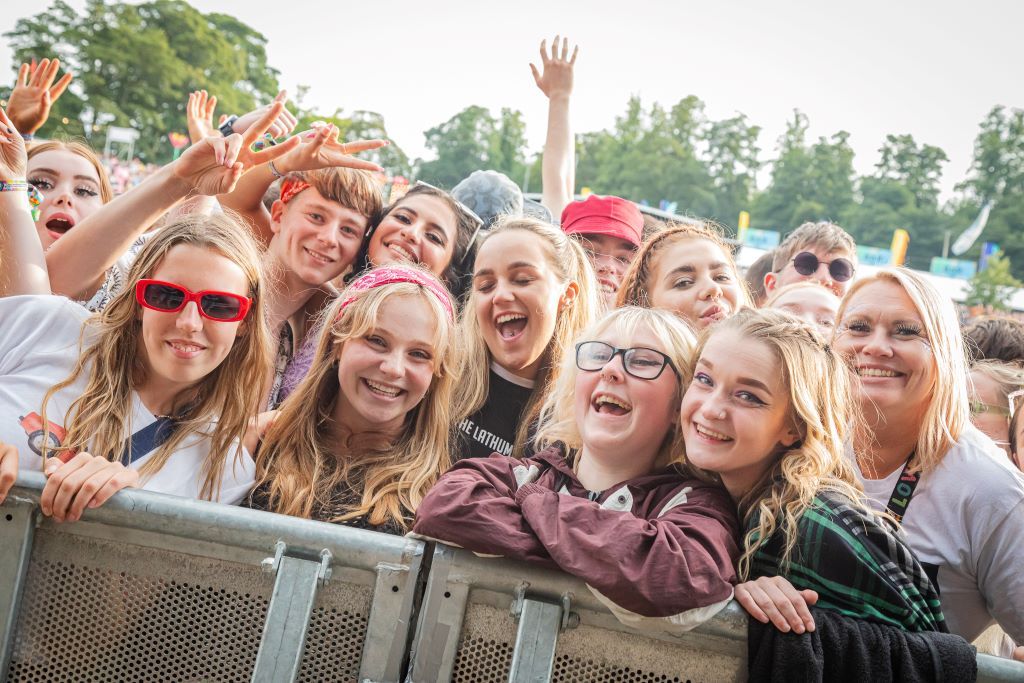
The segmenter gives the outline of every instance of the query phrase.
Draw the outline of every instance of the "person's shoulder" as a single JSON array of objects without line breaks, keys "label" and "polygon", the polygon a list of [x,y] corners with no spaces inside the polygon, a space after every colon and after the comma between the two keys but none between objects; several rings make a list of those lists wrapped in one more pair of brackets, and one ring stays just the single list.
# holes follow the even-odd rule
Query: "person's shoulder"
[{"label": "person's shoulder", "polygon": [[0,298],[0,318],[5,328],[6,333],[16,335],[19,327],[23,328],[27,336],[35,334],[43,338],[48,338],[54,335],[65,336],[61,333],[73,332],[77,335],[83,323],[91,314],[83,307],[65,297],[54,295],[22,295]]},{"label": "person's shoulder", "polygon": [[[986,497],[1000,492],[1013,495],[1017,498],[1024,498],[1024,475],[1014,467],[1005,452],[973,425],[968,425],[953,446],[930,474],[933,479],[969,491],[979,490],[979,484],[983,483]],[[969,481],[974,484],[965,486]]]}]

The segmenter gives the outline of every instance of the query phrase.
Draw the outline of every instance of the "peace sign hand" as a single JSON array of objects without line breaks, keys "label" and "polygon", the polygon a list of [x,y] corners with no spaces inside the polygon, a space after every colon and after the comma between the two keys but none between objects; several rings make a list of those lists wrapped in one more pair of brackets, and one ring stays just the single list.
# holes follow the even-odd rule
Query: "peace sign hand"
[{"label": "peace sign hand", "polygon": [[376,149],[391,144],[386,140],[374,139],[341,143],[338,139],[338,128],[332,124],[324,124],[316,127],[312,130],[300,135],[301,143],[275,163],[275,168],[282,173],[313,170],[332,167],[340,167],[379,172],[384,170],[374,163],[350,156],[355,153]]},{"label": "peace sign hand", "polygon": [[578,46],[574,46],[571,58],[567,57],[569,45],[567,38],[562,38],[559,46],[560,36],[554,36],[549,57],[545,40],[541,42],[540,51],[543,73],[541,73],[533,63],[529,64],[536,84],[549,99],[556,96],[567,96],[571,95],[573,87],[574,66],[579,50]]},{"label": "peace sign hand", "polygon": [[276,102],[243,135],[233,134],[226,138],[208,137],[193,145],[172,163],[173,173],[197,194],[212,196],[232,191],[241,175],[251,169],[285,155],[299,144],[299,138],[293,137],[280,144],[257,152],[252,150],[252,145],[269,129],[280,113],[284,103]]},{"label": "peace sign hand", "polygon": [[65,73],[57,83],[53,83],[60,66],[60,60],[43,59],[39,64],[21,64],[16,84],[8,100],[8,113],[17,130],[24,134],[33,134],[44,125],[48,117],[53,103],[57,101],[69,85],[73,77],[72,73]]}]

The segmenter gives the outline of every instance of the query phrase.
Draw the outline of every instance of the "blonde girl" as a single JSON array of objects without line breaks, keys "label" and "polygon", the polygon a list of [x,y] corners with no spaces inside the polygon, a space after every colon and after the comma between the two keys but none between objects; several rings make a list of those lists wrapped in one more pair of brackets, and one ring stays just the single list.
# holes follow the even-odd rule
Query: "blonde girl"
[{"label": "blonde girl", "polygon": [[42,501],[43,511],[60,519],[77,519],[87,504],[98,505],[117,489],[140,484],[148,490],[234,503],[252,486],[254,463],[239,443],[250,418],[259,407],[259,388],[238,378],[257,377],[269,369],[259,251],[245,227],[231,217],[223,216],[184,218],[164,229],[140,252],[129,273],[129,284],[103,313],[93,316],[63,297],[19,296],[0,300],[0,316],[7,331],[0,346],[0,440],[18,447],[21,468],[43,470],[50,476]]},{"label": "blonde girl", "polygon": [[460,430],[458,457],[485,457],[493,452],[521,455],[527,446],[531,424],[535,423],[544,391],[556,380],[561,361],[576,335],[594,319],[597,306],[595,278],[587,256],[578,243],[554,227],[535,219],[506,219],[482,238],[474,265],[471,289],[462,316],[459,330],[466,350],[455,414]]},{"label": "blonde girl", "polygon": [[617,306],[630,305],[671,310],[698,330],[723,320],[743,306],[751,305],[749,295],[739,274],[729,246],[723,239],[719,230],[707,223],[672,225],[645,241],[625,276],[616,301]]},{"label": "blonde girl", "polygon": [[377,268],[357,278],[327,312],[311,371],[285,403],[258,448],[257,467],[258,484],[249,500],[250,507],[397,534],[403,533],[427,490],[450,465],[451,425],[457,351],[452,298],[438,279],[424,270],[397,265]]},{"label": "blonde girl", "polygon": [[[849,616],[866,618],[909,630],[945,630],[936,590],[908,549],[862,506],[862,497],[843,449],[856,418],[849,370],[812,326],[777,311],[747,309],[703,333],[693,368],[693,379],[683,398],[680,417],[687,462],[719,477],[736,504],[744,527],[738,574],[746,582],[737,588],[737,598],[757,620],[800,632],[812,626],[803,599]],[[786,620],[773,598],[780,594],[776,574],[789,580],[785,585],[804,619]]]},{"label": "blonde girl", "polygon": [[620,620],[637,627],[645,618],[659,618],[659,629],[689,630],[716,613],[732,598],[738,526],[729,496],[715,483],[696,478],[679,460],[678,407],[694,340],[687,326],[669,313],[627,306],[611,312],[576,338],[575,353],[565,353],[558,377],[544,403],[536,444],[539,450],[533,457],[515,458],[499,454],[460,461],[431,490],[417,514],[414,530],[419,535],[455,543],[480,553],[494,554],[556,567],[583,579]]}]

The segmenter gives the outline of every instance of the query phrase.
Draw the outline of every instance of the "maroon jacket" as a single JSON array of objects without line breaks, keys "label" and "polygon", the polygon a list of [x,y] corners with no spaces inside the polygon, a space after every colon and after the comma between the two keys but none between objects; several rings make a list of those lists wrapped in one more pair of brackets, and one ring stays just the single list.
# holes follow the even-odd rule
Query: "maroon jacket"
[{"label": "maroon jacket", "polygon": [[[576,478],[561,449],[553,446],[524,461],[494,453],[491,457],[462,460],[441,477],[419,506],[413,530],[418,535],[449,542],[482,554],[493,554],[555,567],[583,579],[599,597],[641,617],[678,617],[691,609],[714,608],[697,620],[697,624],[718,610],[732,596],[739,529],[734,503],[720,486],[685,477],[672,467],[610,487],[594,500]],[[694,621],[692,617],[683,617],[674,623]]]}]

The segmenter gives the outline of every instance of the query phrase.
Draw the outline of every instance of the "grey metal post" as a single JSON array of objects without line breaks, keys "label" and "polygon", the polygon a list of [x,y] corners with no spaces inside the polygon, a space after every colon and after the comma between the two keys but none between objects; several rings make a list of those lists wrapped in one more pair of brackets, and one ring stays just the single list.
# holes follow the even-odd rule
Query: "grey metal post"
[{"label": "grey metal post", "polygon": [[284,555],[285,545],[280,541],[277,545],[275,558],[265,562],[264,566],[277,574],[252,678],[253,683],[276,683],[296,680],[304,652],[306,635],[315,599],[320,586],[328,577],[331,552],[324,550],[320,562]]},{"label": "grey metal post", "polygon": [[15,634],[22,594],[29,565],[35,525],[35,506],[25,500],[22,504],[10,504],[17,500],[12,492],[11,498],[0,511],[0,546],[5,550],[0,555],[0,680],[6,680],[15,640]]},{"label": "grey metal post", "polygon": [[550,680],[553,669],[555,651],[562,622],[562,609],[561,605],[529,598],[525,598],[522,604],[509,678],[510,683],[545,683]]}]

